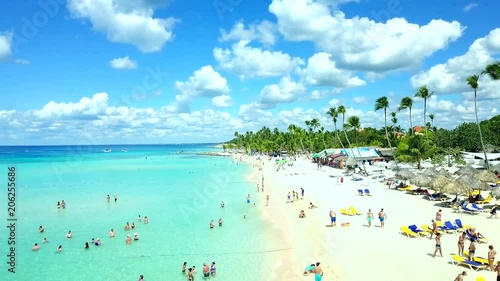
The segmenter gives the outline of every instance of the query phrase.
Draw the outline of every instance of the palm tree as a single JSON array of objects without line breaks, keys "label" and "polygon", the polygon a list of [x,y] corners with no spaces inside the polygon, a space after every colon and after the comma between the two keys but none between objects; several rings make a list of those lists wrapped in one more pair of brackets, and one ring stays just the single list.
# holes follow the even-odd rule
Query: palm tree
[{"label": "palm tree", "polygon": [[[392,155],[394,155],[394,151],[390,141],[387,126],[387,109],[389,106],[389,101],[387,97],[384,96],[377,99],[375,105],[375,111],[382,109],[384,110],[384,125],[386,137],[388,144],[388,145],[391,150]],[[396,160],[395,162],[397,171],[399,168]]]},{"label": "palm tree", "polygon": [[[415,97],[418,97],[424,99],[424,127],[426,123],[426,103],[427,99],[433,96],[434,92],[430,92],[426,86],[421,86],[417,91],[415,95]],[[427,129],[426,131],[426,136],[427,134]]]},{"label": "palm tree", "polygon": [[435,115],[433,114],[429,114],[429,117],[431,121],[431,126],[434,131],[434,121]]},{"label": "palm tree", "polygon": [[[359,117],[355,116],[350,116],[352,117],[349,117],[346,124],[343,126],[350,130],[353,130],[354,132],[355,140],[358,153],[361,156],[359,148],[358,139],[357,140],[358,131],[360,130],[361,126]],[[363,160],[363,169],[366,175],[368,175],[366,171],[365,165]]]},{"label": "palm tree", "polygon": [[342,142],[338,133],[337,126],[337,121],[338,113],[339,113],[336,107],[332,107],[328,110],[327,114],[332,117],[333,122],[334,124],[335,134],[342,148],[345,149],[345,148]]},{"label": "palm tree", "polygon": [[421,136],[417,134],[408,137],[404,141],[400,143],[396,152],[396,155],[399,161],[404,162],[410,162],[417,163],[417,168],[419,169],[423,168],[421,164],[423,160],[430,158],[438,152],[438,148],[432,144],[430,140]]},{"label": "palm tree", "polygon": [[487,65],[485,69],[481,74],[486,74],[493,80],[500,80],[500,61],[497,61],[497,62]]},{"label": "palm tree", "polygon": [[342,114],[342,120],[343,128],[342,128],[346,139],[351,150],[352,155],[354,156],[353,149],[352,151],[352,146],[347,135],[345,128],[345,120],[346,108],[342,105],[340,105],[337,110],[339,114]]},{"label": "palm tree", "polygon": [[412,117],[412,113],[413,99],[410,97],[403,97],[398,108],[398,111],[400,111],[404,109],[409,109],[409,116],[410,130],[410,134],[413,134]]},{"label": "palm tree", "polygon": [[313,130],[314,131],[321,126],[318,118],[314,118],[310,121],[310,125]]},{"label": "palm tree", "polygon": [[474,90],[474,99],[475,111],[476,123],[478,127],[479,135],[481,144],[485,159],[486,165],[486,169],[489,170],[489,165],[487,155],[484,144],[480,125],[478,118],[477,107],[477,94],[478,82],[479,76],[475,75],[473,75],[469,77],[468,76],[467,81],[468,85]]}]

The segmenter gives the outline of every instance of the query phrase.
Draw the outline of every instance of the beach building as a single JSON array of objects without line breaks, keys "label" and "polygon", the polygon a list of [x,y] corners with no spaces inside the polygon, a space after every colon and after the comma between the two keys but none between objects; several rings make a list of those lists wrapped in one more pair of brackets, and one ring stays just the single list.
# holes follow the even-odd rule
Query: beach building
[{"label": "beach building", "polygon": [[346,162],[343,161],[351,160],[346,164],[353,166],[352,163],[358,163],[358,165],[362,165],[362,161],[367,161],[364,163],[372,164],[376,162],[385,160],[384,156],[380,154],[379,150],[375,148],[363,147],[352,147],[354,148],[336,149],[325,149],[317,153],[313,154],[313,157],[322,163],[334,167],[338,167],[342,168]]},{"label": "beach building", "polygon": [[[486,168],[486,166],[485,162],[486,162],[484,153],[478,153],[461,151],[464,161],[468,164],[477,169],[482,169]],[[500,153],[486,153],[488,160],[489,165],[492,166],[500,163]]]}]

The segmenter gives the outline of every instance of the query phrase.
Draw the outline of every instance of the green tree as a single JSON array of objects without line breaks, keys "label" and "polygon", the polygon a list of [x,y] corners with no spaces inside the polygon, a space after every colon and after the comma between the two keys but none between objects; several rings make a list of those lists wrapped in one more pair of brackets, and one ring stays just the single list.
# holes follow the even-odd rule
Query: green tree
[{"label": "green tree", "polygon": [[[384,96],[377,99],[375,105],[375,111],[377,111],[381,109],[383,109],[384,113],[384,126],[386,137],[388,144],[388,145],[391,150],[392,155],[394,155],[394,150],[391,144],[389,137],[387,126],[387,109],[389,106],[389,101],[387,97]],[[396,167],[399,171],[398,163],[397,165],[397,161],[395,161],[396,165]]]},{"label": "green tree", "polygon": [[[354,132],[354,134],[356,145],[357,150],[359,155],[361,156],[359,148],[358,138],[358,134],[361,127],[360,121],[359,117],[355,116],[350,116],[352,117],[349,117],[346,124],[343,126],[349,130]],[[366,168],[363,160],[363,169],[365,173],[366,175],[367,173]],[[358,157],[354,157],[355,159]]]},{"label": "green tree", "polygon": [[396,152],[396,157],[399,161],[409,163],[417,163],[417,168],[421,170],[421,162],[426,159],[430,158],[439,150],[431,142],[429,138],[423,138],[420,134],[415,134],[405,138],[405,140],[400,143]]},{"label": "green tree", "polygon": [[485,70],[480,74],[485,74],[489,76],[492,80],[500,80],[500,61],[497,61],[497,62],[490,64],[488,64],[485,68]]},{"label": "green tree", "polygon": [[486,152],[482,135],[481,128],[478,118],[477,105],[477,94],[478,82],[479,76],[475,75],[474,75],[467,77],[467,83],[474,91],[474,99],[475,111],[476,123],[478,128],[480,141],[482,149],[484,154],[486,166],[486,169],[489,170],[489,164]]},{"label": "green tree", "polygon": [[337,124],[337,120],[339,112],[338,111],[336,107],[330,107],[327,113],[332,119],[332,120],[334,124],[334,128],[336,137],[338,140],[342,148],[345,149],[345,148],[342,142],[338,133]]},{"label": "green tree", "polygon": [[[429,91],[427,87],[425,86],[423,86],[419,88],[415,95],[415,97],[418,97],[423,99],[424,101],[424,128],[426,124],[426,105],[427,99],[431,97],[434,93]],[[426,131],[426,136],[427,134],[427,129]]]},{"label": "green tree", "polygon": [[343,115],[342,116],[342,124],[343,124],[342,128],[347,142],[351,150],[351,153],[354,155],[353,151],[352,146],[349,139],[347,135],[347,133],[345,129],[345,120],[346,108],[342,105],[340,105],[337,109],[339,114]]},{"label": "green tree", "polygon": [[410,130],[410,134],[413,134],[412,115],[413,99],[410,97],[403,97],[398,108],[398,111],[400,111],[404,109],[408,109],[409,111],[409,118]]}]

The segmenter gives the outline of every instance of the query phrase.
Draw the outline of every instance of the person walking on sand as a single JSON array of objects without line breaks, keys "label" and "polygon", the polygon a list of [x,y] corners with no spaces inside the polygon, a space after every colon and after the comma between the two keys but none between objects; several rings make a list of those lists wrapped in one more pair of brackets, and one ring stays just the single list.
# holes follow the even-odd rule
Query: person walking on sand
[{"label": "person walking on sand", "polygon": [[458,275],[455,279],[454,281],[461,281],[465,280],[462,278],[465,276],[467,276],[467,275],[466,271],[464,271]]},{"label": "person walking on sand", "polygon": [[336,213],[332,210],[330,210],[329,215],[331,219],[331,225],[332,227],[336,226]]},{"label": "person walking on sand", "polygon": [[367,213],[368,228],[369,226],[370,228],[372,223],[373,217],[373,213],[370,208]]},{"label": "person walking on sand", "polygon": [[381,228],[384,228],[385,222],[384,222],[387,218],[387,217],[386,213],[385,213],[383,208],[382,208],[378,215],[381,225]]},{"label": "person walking on sand", "polygon": [[459,256],[463,256],[464,254],[464,249],[466,234],[464,231],[459,237],[458,244],[458,254]]},{"label": "person walking on sand", "polygon": [[432,226],[432,231],[430,236],[430,240],[432,239],[433,235],[438,233],[438,231],[437,222],[435,220],[431,220]]},{"label": "person walking on sand", "polygon": [[441,221],[442,214],[442,210],[440,208],[437,213],[436,211],[436,215],[435,220],[437,221]]},{"label": "person walking on sand", "polygon": [[494,271],[494,261],[496,253],[493,246],[491,245],[489,245],[488,258],[489,268],[490,266],[491,271]]},{"label": "person walking on sand", "polygon": [[496,220],[497,219],[497,215],[496,211],[497,209],[497,205],[495,204],[492,208],[490,212],[491,216],[490,217],[491,219],[494,215]]},{"label": "person walking on sand", "polygon": [[320,262],[317,262],[315,267],[314,268],[315,277],[315,281],[320,281],[322,280],[323,272],[322,268],[320,266]]},{"label": "person walking on sand", "polygon": [[301,199],[305,198],[304,197],[304,190],[301,186]]},{"label": "person walking on sand", "polygon": [[475,240],[474,239],[470,239],[469,252],[469,261],[474,261],[475,254],[476,248]]},{"label": "person walking on sand", "polygon": [[441,256],[442,257],[443,257],[442,253],[441,242],[441,235],[442,234],[438,233],[436,235],[435,241],[436,240],[435,250],[433,256],[434,257],[435,257],[437,252],[439,251],[439,252]]}]

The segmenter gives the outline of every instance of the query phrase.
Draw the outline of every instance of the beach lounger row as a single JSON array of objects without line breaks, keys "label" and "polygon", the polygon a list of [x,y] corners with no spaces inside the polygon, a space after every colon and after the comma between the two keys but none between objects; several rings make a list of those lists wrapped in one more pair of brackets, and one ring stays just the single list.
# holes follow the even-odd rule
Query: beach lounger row
[{"label": "beach lounger row", "polygon": [[[484,265],[489,266],[489,262],[487,258],[482,257],[474,256],[473,261],[479,263],[483,264]],[[465,251],[464,254],[468,259],[469,257],[469,252],[467,251]],[[496,260],[494,263],[494,266],[496,266],[498,262]]]},{"label": "beach lounger row", "polygon": [[467,202],[464,202],[461,206],[460,204],[460,209],[464,212],[471,214],[478,214],[482,212],[486,212],[488,211],[474,203],[470,204],[467,204]]},{"label": "beach lounger row", "polygon": [[[456,219],[454,225],[451,221],[441,222],[437,222],[438,228],[437,232],[442,234],[447,233],[458,233],[465,232],[467,233],[466,229],[472,227],[467,225],[463,225],[460,219]],[[429,236],[433,232],[432,228],[425,224],[420,228],[413,224],[414,225],[401,226],[400,230],[402,235],[412,238],[416,237]],[[486,238],[486,242],[480,242],[482,243],[488,243]]]},{"label": "beach lounger row", "polygon": [[358,194],[361,196],[367,195],[368,196],[372,196],[369,189],[364,189],[364,194],[362,189],[358,189]]}]

